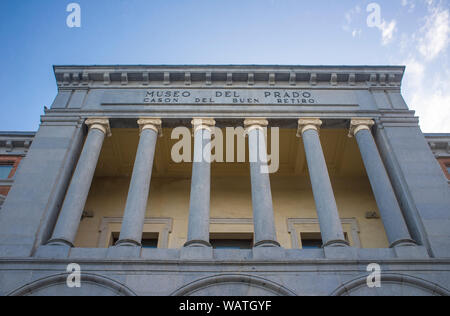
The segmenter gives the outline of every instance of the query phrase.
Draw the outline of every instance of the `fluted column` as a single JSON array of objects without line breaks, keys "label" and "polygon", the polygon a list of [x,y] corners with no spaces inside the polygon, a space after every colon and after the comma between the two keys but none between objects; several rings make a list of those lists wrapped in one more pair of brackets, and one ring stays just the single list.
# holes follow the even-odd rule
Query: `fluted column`
[{"label": "fluted column", "polygon": [[267,147],[266,146],[264,128],[268,126],[268,121],[264,119],[246,119],[244,123],[248,137],[251,181],[252,203],[254,227],[254,247],[280,247],[279,243],[277,242],[271,191],[269,174],[268,173]]},{"label": "fluted column", "polygon": [[194,130],[194,158],[192,170],[189,217],[187,241],[185,247],[189,246],[194,247],[211,247],[209,240],[210,212],[211,154],[211,140],[215,123],[214,119],[210,118],[193,118],[192,123]]},{"label": "fluted column", "polygon": [[156,118],[142,118],[137,121],[140,128],[140,138],[136,156],[130,185],[128,194],[121,231],[117,246],[141,246],[143,230],[151,179],[155,151],[158,135],[161,135],[161,120]]},{"label": "fluted column", "polygon": [[52,236],[48,244],[61,244],[73,247],[73,245],[88,195],[96,167],[105,136],[111,136],[109,120],[104,118],[93,118],[85,120],[85,124],[89,127],[89,131],[76,167],[69,186],[60,212],[59,217]]},{"label": "fluted column", "polygon": [[312,188],[323,242],[323,247],[330,246],[347,246],[348,242],[345,239],[342,228],[342,224],[339,215],[330,179],[319,136],[319,129],[322,124],[321,120],[317,118],[304,118],[298,120],[298,129],[297,136],[303,138],[304,145]]},{"label": "fluted column", "polygon": [[351,120],[349,137],[355,136],[357,141],[370,183],[378,206],[389,242],[391,247],[400,246],[406,246],[415,244],[411,237],[404,219],[389,178],[370,129],[374,125],[374,121],[370,119],[355,119]]}]

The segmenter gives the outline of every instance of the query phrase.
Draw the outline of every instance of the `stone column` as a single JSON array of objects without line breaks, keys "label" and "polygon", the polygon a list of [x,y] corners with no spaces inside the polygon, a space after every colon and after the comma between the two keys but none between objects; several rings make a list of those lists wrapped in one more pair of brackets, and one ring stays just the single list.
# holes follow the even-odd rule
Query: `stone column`
[{"label": "stone column", "polygon": [[137,121],[140,128],[140,139],[135,160],[131,181],[128,194],[121,231],[117,246],[141,246],[142,236],[149,192],[156,145],[158,135],[162,135],[161,128],[161,120],[156,118],[142,118]]},{"label": "stone column", "polygon": [[322,124],[321,120],[317,118],[303,118],[298,120],[298,128],[297,137],[303,137],[303,140],[312,187],[323,243],[323,247],[330,246],[348,246],[348,242],[345,239],[342,228],[342,224],[339,215],[329,175],[327,167],[319,137],[319,129]]},{"label": "stone column", "polygon": [[275,225],[269,174],[268,175],[267,156],[267,152],[264,129],[268,125],[268,121],[264,119],[246,119],[244,122],[249,141],[249,153],[250,165],[253,215],[254,227],[254,247],[278,247],[281,245],[277,242]]},{"label": "stone column", "polygon": [[211,118],[193,118],[192,123],[194,130],[194,159],[192,169],[192,173],[189,217],[187,241],[184,246],[197,247],[211,247],[209,240],[210,212],[211,153],[211,142],[215,120]]},{"label": "stone column", "polygon": [[387,236],[391,247],[400,246],[408,246],[416,244],[411,237],[404,219],[389,178],[370,129],[374,125],[374,121],[370,119],[352,119],[350,125],[350,137],[355,136],[357,141],[370,183],[381,215]]},{"label": "stone column", "polygon": [[51,239],[48,244],[64,245],[73,246],[90,188],[102,146],[106,135],[109,136],[111,135],[109,120],[104,118],[93,118],[85,120],[85,124],[89,127],[89,131],[76,167],[69,186]]}]

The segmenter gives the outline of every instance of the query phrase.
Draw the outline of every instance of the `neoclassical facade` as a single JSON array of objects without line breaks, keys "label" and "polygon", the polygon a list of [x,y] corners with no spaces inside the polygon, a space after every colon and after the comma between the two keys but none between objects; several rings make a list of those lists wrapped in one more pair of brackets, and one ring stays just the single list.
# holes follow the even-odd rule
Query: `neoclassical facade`
[{"label": "neoclassical facade", "polygon": [[[28,152],[14,176],[14,182],[0,211],[0,295],[413,295],[448,295],[450,287],[450,192],[444,168],[433,156],[448,150],[448,135],[428,135],[428,141],[420,129],[418,119],[403,100],[400,90],[404,67],[387,66],[56,66],[54,70],[59,92],[50,109],[46,109]],[[81,287],[67,287],[68,266],[74,263],[81,267]],[[381,287],[368,287],[367,281],[372,263],[381,267]]]}]

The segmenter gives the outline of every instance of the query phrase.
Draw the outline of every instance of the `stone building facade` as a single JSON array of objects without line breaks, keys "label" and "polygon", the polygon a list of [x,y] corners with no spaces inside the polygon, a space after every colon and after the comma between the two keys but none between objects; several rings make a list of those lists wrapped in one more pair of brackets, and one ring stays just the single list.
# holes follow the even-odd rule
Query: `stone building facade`
[{"label": "stone building facade", "polygon": [[10,189],[14,182],[15,174],[23,157],[25,157],[34,137],[34,132],[0,132],[0,209]]},{"label": "stone building facade", "polygon": [[426,138],[429,144],[445,175],[450,185],[450,134],[425,134]]},{"label": "stone building facade", "polygon": [[[450,286],[450,198],[448,182],[435,156],[448,149],[448,135],[425,135],[420,131],[418,118],[409,110],[400,93],[404,67],[385,66],[56,66],[54,70],[59,92],[51,108],[46,111],[26,157],[14,177],[14,183],[0,212],[0,295],[404,295],[448,295]],[[369,287],[366,282],[374,263],[381,268],[381,287]],[[81,270],[81,287],[68,287],[66,283],[72,268],[75,263]],[[175,150],[181,139],[188,139],[190,152]],[[268,173],[267,161],[273,163],[275,155],[279,157],[276,172]],[[220,156],[217,149],[231,139],[233,144]],[[174,152],[194,161],[174,159]],[[244,157],[239,157],[239,148],[243,148]]]}]

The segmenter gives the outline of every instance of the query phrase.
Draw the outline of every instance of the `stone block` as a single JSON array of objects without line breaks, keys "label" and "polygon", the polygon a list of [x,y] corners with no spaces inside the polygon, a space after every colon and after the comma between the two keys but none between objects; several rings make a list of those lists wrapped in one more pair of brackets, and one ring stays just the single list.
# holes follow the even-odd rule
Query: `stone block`
[{"label": "stone block", "polygon": [[141,247],[135,246],[115,246],[108,248],[107,252],[106,257],[110,259],[136,259],[140,258],[141,251]]},{"label": "stone block", "polygon": [[35,257],[40,258],[61,259],[63,259],[68,258],[71,251],[71,247],[62,245],[43,245],[45,246],[40,246],[37,250],[35,254]]},{"label": "stone block", "polygon": [[429,256],[425,247],[421,246],[401,246],[399,247],[395,247],[394,249],[395,253],[398,258],[407,259],[425,259],[429,258]]},{"label": "stone block", "polygon": [[267,260],[282,261],[286,260],[286,251],[284,248],[278,247],[256,247],[254,248],[253,249],[253,260],[263,260],[263,261]]},{"label": "stone block", "polygon": [[180,251],[180,259],[183,260],[212,260],[213,258],[213,248],[209,247],[182,247]]},{"label": "stone block", "polygon": [[107,257],[108,248],[73,248],[70,253],[70,258],[77,259],[103,259]]},{"label": "stone block", "polygon": [[325,258],[329,259],[348,260],[357,260],[358,256],[357,251],[357,249],[352,247],[324,247]]},{"label": "stone block", "polygon": [[176,249],[154,249],[142,248],[141,254],[141,258],[143,259],[150,260],[178,260],[180,257],[180,250]]},{"label": "stone block", "polygon": [[216,250],[217,249],[213,250],[214,258],[215,260],[226,261],[243,261],[250,260],[252,257],[252,251],[250,250],[227,249],[222,249]]}]

